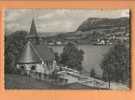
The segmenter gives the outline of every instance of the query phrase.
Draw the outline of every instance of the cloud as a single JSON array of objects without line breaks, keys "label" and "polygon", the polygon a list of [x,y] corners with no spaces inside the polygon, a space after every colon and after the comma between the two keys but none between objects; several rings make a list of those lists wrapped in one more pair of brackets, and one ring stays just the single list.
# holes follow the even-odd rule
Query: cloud
[{"label": "cloud", "polygon": [[52,13],[48,13],[50,14],[46,14],[38,17],[37,19],[41,19],[39,20],[44,19],[48,19],[54,17],[54,14]]},{"label": "cloud", "polygon": [[18,19],[20,19],[20,18],[24,13],[25,15],[28,10],[24,9],[17,10],[15,9],[11,9],[13,10],[9,9],[5,11],[5,15],[6,19],[7,22],[14,21]]},{"label": "cloud", "polygon": [[44,32],[46,28],[47,29],[52,31],[50,32],[58,32],[58,29],[60,29],[59,32],[68,32],[69,30],[72,31],[74,30],[72,30],[74,25],[73,24],[72,22],[68,21],[53,21],[55,22],[44,24],[42,24],[38,25],[38,31]]}]

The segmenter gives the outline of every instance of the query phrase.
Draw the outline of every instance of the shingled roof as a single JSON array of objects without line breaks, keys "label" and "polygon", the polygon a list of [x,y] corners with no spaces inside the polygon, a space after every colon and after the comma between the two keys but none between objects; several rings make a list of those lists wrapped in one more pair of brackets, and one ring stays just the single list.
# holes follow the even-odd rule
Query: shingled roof
[{"label": "shingled roof", "polygon": [[20,57],[17,62],[18,63],[26,64],[31,63],[40,63],[42,61],[38,54],[35,52],[31,42],[29,41],[24,48],[22,53],[21,53]]},{"label": "shingled roof", "polygon": [[47,47],[46,45],[34,45],[29,41],[26,45],[18,61],[18,63],[25,63],[23,64],[32,63],[41,63],[42,61],[46,62],[47,61],[53,61],[55,58],[54,54],[52,49]]},{"label": "shingled roof", "polygon": [[34,46],[39,55],[42,59],[44,61],[53,61],[55,58],[55,54],[54,56],[53,50],[46,45],[45,44],[43,45],[36,45]]}]

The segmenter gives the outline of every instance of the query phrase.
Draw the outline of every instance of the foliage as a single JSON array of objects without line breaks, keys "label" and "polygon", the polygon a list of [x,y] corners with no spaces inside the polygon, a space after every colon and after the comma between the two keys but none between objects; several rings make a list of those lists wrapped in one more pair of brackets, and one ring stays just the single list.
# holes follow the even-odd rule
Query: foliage
[{"label": "foliage", "polygon": [[57,63],[58,65],[60,62],[60,56],[57,52],[53,53],[55,54],[55,60]]},{"label": "foliage", "polygon": [[130,71],[129,56],[129,47],[125,46],[125,44],[119,44],[121,43],[114,45],[110,50],[107,55],[105,55],[104,59],[101,65],[101,67],[103,70],[103,79],[107,81],[123,82],[127,82],[130,78]]},{"label": "foliage", "polygon": [[68,66],[69,67],[73,69],[75,69],[81,71],[82,70],[82,66],[83,56],[84,52],[82,50],[78,49],[76,45],[73,43],[70,42],[66,45],[65,46],[63,50],[63,53],[61,55],[61,63]]},{"label": "foliage", "polygon": [[8,73],[12,73],[13,71],[13,74],[15,70],[15,66],[17,58],[20,56],[20,52],[21,52],[26,42],[26,37],[25,39],[27,32],[23,31],[17,31],[15,32],[10,35],[5,36],[5,72]]},{"label": "foliage", "polygon": [[90,77],[96,77],[96,73],[94,68],[92,68],[90,72]]}]

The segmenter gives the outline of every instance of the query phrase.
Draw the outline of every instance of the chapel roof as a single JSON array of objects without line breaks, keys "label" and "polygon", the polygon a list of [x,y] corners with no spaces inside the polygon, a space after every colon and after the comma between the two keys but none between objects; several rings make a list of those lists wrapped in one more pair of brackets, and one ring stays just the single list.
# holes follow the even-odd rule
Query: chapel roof
[{"label": "chapel roof", "polygon": [[21,54],[19,59],[18,59],[17,63],[22,63],[26,64],[31,63],[40,63],[41,61],[40,57],[38,55],[35,51],[33,47],[31,42],[29,41],[28,41],[23,50]]},{"label": "chapel roof", "polygon": [[19,63],[27,64],[30,63],[41,63],[42,61],[46,62],[47,60],[47,62],[52,61],[55,59],[55,54],[54,56],[53,50],[46,45],[33,45],[29,40],[28,42],[24,48],[24,49],[18,61],[16,62]]},{"label": "chapel roof", "polygon": [[50,49],[47,45],[44,44],[40,45],[42,44],[38,45],[35,45],[35,48],[39,55],[42,59],[42,60],[47,61],[51,61],[55,59],[55,56],[53,51],[51,47]]}]

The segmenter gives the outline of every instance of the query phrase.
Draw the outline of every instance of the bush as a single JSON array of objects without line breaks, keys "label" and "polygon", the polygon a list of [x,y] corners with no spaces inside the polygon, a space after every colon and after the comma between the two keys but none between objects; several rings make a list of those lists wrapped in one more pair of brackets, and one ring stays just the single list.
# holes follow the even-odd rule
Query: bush
[{"label": "bush", "polygon": [[83,70],[82,69],[82,65],[83,57],[84,52],[82,50],[78,49],[74,43],[69,42],[66,46],[65,44],[65,47],[63,49],[63,53],[61,55],[61,62],[62,64],[67,66],[73,69],[75,69],[79,71]]},{"label": "bush", "polygon": [[101,67],[103,70],[103,79],[107,81],[123,82],[125,82],[129,81],[130,77],[130,70],[129,55],[129,47],[128,47],[124,44],[119,44],[121,43],[114,45],[110,50],[108,53],[109,54],[106,54],[103,61],[101,65]]},{"label": "bush", "polygon": [[27,42],[26,38],[27,32],[23,31],[17,31],[11,34],[12,35],[5,36],[5,73],[15,73],[16,71],[16,66],[15,68],[16,64],[16,61],[17,59],[20,55],[20,53],[24,47],[25,43]]}]

